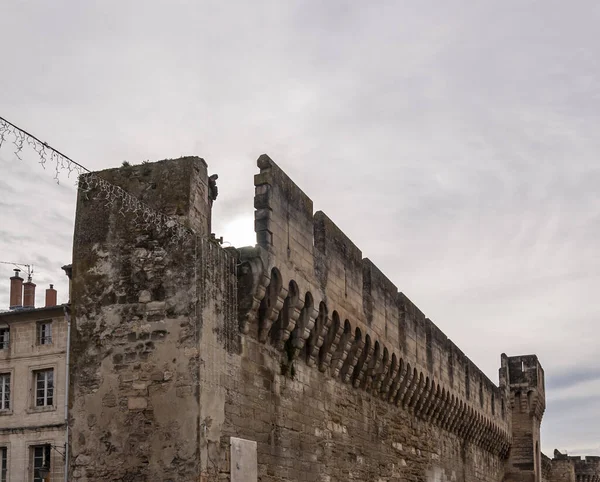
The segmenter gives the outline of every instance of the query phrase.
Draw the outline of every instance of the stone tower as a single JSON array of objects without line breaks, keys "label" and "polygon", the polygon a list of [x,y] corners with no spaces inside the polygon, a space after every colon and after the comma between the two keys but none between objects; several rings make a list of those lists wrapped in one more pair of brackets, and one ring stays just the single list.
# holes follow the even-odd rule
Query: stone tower
[{"label": "stone tower", "polygon": [[502,358],[502,369],[504,377],[504,386],[508,390],[512,414],[512,444],[507,464],[506,479],[510,481],[529,482],[542,482],[542,468],[540,444],[540,427],[545,407],[544,372],[536,356],[531,355],[508,357],[503,353]]},{"label": "stone tower", "polygon": [[[202,434],[199,385],[199,362],[200,314],[195,302],[200,288],[197,283],[194,239],[174,242],[152,217],[152,213],[163,213],[200,236],[208,237],[210,233],[210,213],[214,192],[205,162],[197,156],[112,169],[82,176],[82,183],[92,187],[79,191],[73,249],[73,320],[70,383],[71,470],[73,480],[187,480],[197,479]],[[136,197],[144,206],[128,211],[128,202],[120,188]]]}]

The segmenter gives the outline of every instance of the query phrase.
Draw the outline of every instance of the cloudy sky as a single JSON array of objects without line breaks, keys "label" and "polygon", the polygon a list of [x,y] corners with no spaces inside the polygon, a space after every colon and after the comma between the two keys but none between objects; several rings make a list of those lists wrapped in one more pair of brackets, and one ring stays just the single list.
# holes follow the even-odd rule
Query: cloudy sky
[{"label": "cloudy sky", "polygon": [[[597,324],[600,319],[600,260],[596,241],[600,235],[600,135],[600,4],[594,0],[394,1],[259,1],[247,2],[111,1],[83,2],[58,0],[51,2],[1,2],[0,37],[3,46],[0,67],[0,115],[42,138],[92,170],[190,154],[202,156],[219,176],[220,195],[215,207],[216,231],[236,246],[254,244],[252,202],[255,159],[267,152],[370,258],[496,382],[501,352],[511,355],[537,353],[546,371],[547,409],[543,426],[543,450],[550,456],[555,447],[576,454],[600,454],[600,357],[597,352]],[[33,154],[18,160],[6,145],[0,152],[0,260],[35,264],[39,304],[47,282],[56,283],[65,302],[66,284],[60,266],[70,261],[75,193],[72,179],[55,184],[51,167],[44,171]],[[10,266],[0,264],[0,306],[7,307]]]}]

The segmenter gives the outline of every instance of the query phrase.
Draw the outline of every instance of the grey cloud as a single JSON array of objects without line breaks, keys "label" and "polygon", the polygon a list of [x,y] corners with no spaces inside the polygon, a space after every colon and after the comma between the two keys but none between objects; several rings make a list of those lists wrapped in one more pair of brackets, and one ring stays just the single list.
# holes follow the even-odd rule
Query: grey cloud
[{"label": "grey cloud", "polygon": [[[584,420],[586,416],[585,414],[590,409],[594,409],[597,405],[597,396],[588,396],[576,398],[551,401],[548,405],[548,412],[556,414],[562,414],[551,416],[550,420],[555,419],[560,424],[564,423]],[[585,428],[585,426],[576,428],[580,430]],[[589,426],[585,430],[590,431]]]},{"label": "grey cloud", "polygon": [[550,376],[546,375],[546,384],[547,390],[561,389],[572,387],[582,382],[593,381],[597,380],[600,385],[600,372],[597,367],[591,366],[589,367],[579,367],[576,369],[554,373]]}]

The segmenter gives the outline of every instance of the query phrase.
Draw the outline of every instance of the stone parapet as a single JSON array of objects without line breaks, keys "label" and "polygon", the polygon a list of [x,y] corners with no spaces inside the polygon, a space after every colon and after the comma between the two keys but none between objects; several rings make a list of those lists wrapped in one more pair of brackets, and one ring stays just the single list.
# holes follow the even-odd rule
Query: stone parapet
[{"label": "stone parapet", "polygon": [[551,466],[550,476],[546,479],[550,482],[600,482],[600,456],[570,456],[555,450],[554,455],[550,462]]},{"label": "stone parapet", "polygon": [[288,344],[291,359],[302,358],[307,363],[332,376],[414,413],[418,417],[472,440],[498,453],[506,453],[511,440],[510,419],[507,415],[508,392],[493,384],[434,323],[425,316],[360,250],[322,211],[313,214],[313,202],[267,155],[258,159],[259,174],[255,176],[255,226],[258,247],[241,253],[245,269],[252,272],[253,283],[249,291],[240,294],[242,331],[251,333],[255,330],[259,340],[273,342],[282,352]]}]

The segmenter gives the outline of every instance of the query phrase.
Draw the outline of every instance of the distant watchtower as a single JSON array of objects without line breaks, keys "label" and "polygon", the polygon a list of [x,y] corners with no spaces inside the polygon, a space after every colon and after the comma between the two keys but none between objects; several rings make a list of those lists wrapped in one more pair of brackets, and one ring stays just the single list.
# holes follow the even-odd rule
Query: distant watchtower
[{"label": "distant watchtower", "polygon": [[503,353],[501,361],[502,367],[501,371],[506,379],[501,384],[508,388],[512,414],[512,431],[513,441],[510,452],[506,473],[506,480],[520,482],[542,482],[542,473],[540,443],[540,426],[545,408],[544,372],[536,356],[532,355],[508,357]]}]

